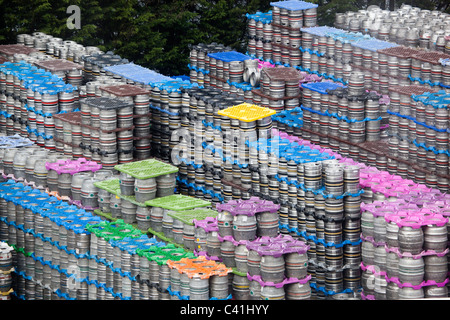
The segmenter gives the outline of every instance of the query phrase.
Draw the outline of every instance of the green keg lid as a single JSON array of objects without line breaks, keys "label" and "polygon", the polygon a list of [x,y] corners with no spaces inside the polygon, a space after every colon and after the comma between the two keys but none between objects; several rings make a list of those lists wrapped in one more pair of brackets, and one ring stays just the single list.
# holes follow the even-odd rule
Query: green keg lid
[{"label": "green keg lid", "polygon": [[103,221],[97,224],[91,224],[86,226],[87,230],[94,234],[98,237],[103,238],[106,240],[115,239],[115,240],[124,238],[125,237],[138,237],[142,236],[142,232],[131,225],[126,223],[121,219],[119,219],[113,222]]},{"label": "green keg lid", "polygon": [[169,210],[168,215],[175,219],[176,219],[188,225],[194,225],[193,220],[203,220],[208,217],[217,217],[218,213],[218,212],[212,209],[204,208],[198,208],[196,209],[181,211],[170,211]]},{"label": "green keg lid", "polygon": [[160,265],[166,264],[167,260],[177,261],[183,258],[195,258],[195,255],[191,252],[186,251],[182,248],[170,243],[164,246],[152,246],[148,248],[144,249],[138,249],[136,252],[139,256],[146,257],[148,260],[156,262]]},{"label": "green keg lid", "polygon": [[139,161],[116,165],[114,168],[119,171],[128,174],[133,177],[137,179],[146,179],[153,178],[159,176],[178,172],[178,168],[169,164],[159,161],[155,159],[147,159]]},{"label": "green keg lid", "polygon": [[95,186],[100,189],[105,190],[113,194],[118,195],[120,192],[120,179],[109,179],[107,180],[99,181],[94,183],[94,187]]},{"label": "green keg lid", "polygon": [[196,198],[180,194],[174,194],[164,197],[156,198],[145,202],[146,206],[158,207],[174,211],[179,211],[190,210],[196,208],[211,206],[211,202]]}]

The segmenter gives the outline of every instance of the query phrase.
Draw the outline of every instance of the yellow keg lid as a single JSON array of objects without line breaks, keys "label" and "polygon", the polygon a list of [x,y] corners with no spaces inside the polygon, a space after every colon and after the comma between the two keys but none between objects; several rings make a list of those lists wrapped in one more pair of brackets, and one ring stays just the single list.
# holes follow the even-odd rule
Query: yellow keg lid
[{"label": "yellow keg lid", "polygon": [[252,104],[247,103],[243,103],[238,105],[234,106],[218,111],[218,114],[224,116],[246,122],[250,122],[258,120],[274,115],[276,111],[271,109]]}]

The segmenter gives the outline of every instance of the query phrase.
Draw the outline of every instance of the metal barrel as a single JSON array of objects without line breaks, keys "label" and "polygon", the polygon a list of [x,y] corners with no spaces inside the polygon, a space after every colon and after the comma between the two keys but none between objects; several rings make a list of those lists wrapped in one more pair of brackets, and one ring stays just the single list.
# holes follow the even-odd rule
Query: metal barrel
[{"label": "metal barrel", "polygon": [[237,215],[233,217],[233,237],[236,241],[245,240],[250,240],[250,241],[254,240],[256,236],[257,224],[256,217],[254,216],[241,215]]},{"label": "metal barrel", "polygon": [[166,196],[171,195],[174,193],[174,189],[176,184],[176,174],[165,174],[167,175],[163,175],[156,177],[156,182],[157,188],[156,193],[156,197],[162,197]]},{"label": "metal barrel", "polygon": [[422,228],[414,228],[406,226],[402,226],[399,230],[398,235],[399,247],[402,252],[409,252],[413,254],[419,254],[423,250],[424,238],[424,234]]},{"label": "metal barrel", "polygon": [[137,206],[136,211],[136,218],[137,224],[139,229],[143,230],[147,230],[149,229],[151,225],[150,220],[150,208],[148,207]]},{"label": "metal barrel", "polygon": [[307,275],[307,269],[308,259],[307,254],[293,253],[289,253],[291,254],[287,254],[284,256],[285,262],[285,271],[286,277],[290,278],[294,278],[301,279],[306,277]]},{"label": "metal barrel", "polygon": [[147,179],[135,179],[135,192],[136,201],[140,202],[144,202],[151,199],[155,198],[157,191],[157,186],[156,179],[154,178],[151,178]]},{"label": "metal barrel", "polygon": [[278,283],[283,281],[285,272],[285,264],[284,257],[282,256],[275,257],[275,256],[266,255],[261,257],[261,264],[260,262],[261,270],[261,277],[263,281]]},{"label": "metal barrel", "polygon": [[285,300],[285,292],[284,287],[280,287],[280,288],[273,286],[263,286],[261,289],[261,300]]},{"label": "metal barrel", "polygon": [[447,227],[445,226],[428,225],[423,227],[423,249],[428,250],[433,250],[437,252],[443,252],[447,247],[447,243],[448,239],[447,234]]},{"label": "metal barrel", "polygon": [[273,213],[269,212],[261,212],[263,213],[259,213],[256,215],[257,223],[257,235],[260,236],[264,236],[275,237],[278,233],[279,226],[278,228],[279,220],[278,214],[277,212]]},{"label": "metal barrel", "polygon": [[247,273],[248,271],[248,255],[249,251],[246,246],[247,245],[242,244],[238,244],[235,248],[234,254],[236,269],[240,272]]},{"label": "metal barrel", "polygon": [[233,275],[232,288],[232,293],[233,297],[237,300],[249,300],[250,298],[250,289],[249,291],[250,282],[247,277],[248,276],[242,276],[235,274]]},{"label": "metal barrel", "polygon": [[232,214],[226,211],[220,211],[217,218],[218,222],[218,225],[219,235],[223,237],[232,235],[232,226],[233,218]]},{"label": "metal barrel", "polygon": [[121,172],[120,175],[120,188],[121,194],[126,196],[130,196],[134,195],[135,183],[135,181],[136,179],[128,174],[123,172]]},{"label": "metal barrel", "polygon": [[261,257],[257,251],[250,249],[248,250],[247,263],[247,269],[249,274],[253,276],[256,275],[260,275],[260,267]]},{"label": "metal barrel", "polygon": [[262,288],[261,284],[257,281],[250,281],[249,286],[249,290],[250,300],[261,300],[261,288]]},{"label": "metal barrel", "polygon": [[229,278],[228,274],[224,275],[212,275],[209,279],[209,284],[210,296],[219,299],[226,299],[229,295],[229,288],[228,290],[229,282]]},{"label": "metal barrel", "polygon": [[224,264],[228,267],[236,267],[235,254],[235,246],[232,241],[225,240],[221,242],[220,250],[221,248],[221,257]]},{"label": "metal barrel", "polygon": [[189,250],[194,250],[195,246],[195,227],[190,225],[184,224],[183,229],[183,245]]},{"label": "metal barrel", "polygon": [[164,210],[163,208],[155,207],[151,207],[151,216],[150,214],[151,227],[152,229],[158,232],[161,232],[162,230],[162,222]]},{"label": "metal barrel", "polygon": [[310,283],[301,284],[303,283],[291,283],[293,284],[288,284],[284,287],[285,289],[285,293],[287,301],[288,300],[307,300],[311,299],[311,288],[309,284]]},{"label": "metal barrel", "polygon": [[448,266],[446,262],[447,258],[444,256],[431,255],[427,256],[424,256],[425,270],[424,268],[425,273],[424,278],[427,281],[434,281],[437,283],[441,283],[445,281],[448,270]]},{"label": "metal barrel", "polygon": [[137,205],[127,200],[123,199],[121,201],[121,217],[124,221],[124,222],[129,224],[136,223],[136,213]]},{"label": "metal barrel", "polygon": [[[99,189],[98,194],[98,196],[99,210],[103,212],[110,212],[110,203],[111,193],[108,191],[103,189]],[[81,200],[81,197],[82,196],[78,195],[79,200]]]},{"label": "metal barrel", "polygon": [[421,284],[424,280],[425,269],[424,268],[425,264],[424,263],[424,258],[420,257],[416,259],[409,257],[401,257],[399,260],[399,280],[404,283],[410,283],[413,285],[417,285]]},{"label": "metal barrel", "polygon": [[98,207],[98,191],[99,189],[93,184],[98,181],[97,179],[93,178],[89,178],[84,180],[83,181],[81,188],[81,201],[83,206],[85,207],[89,207],[94,208]]}]

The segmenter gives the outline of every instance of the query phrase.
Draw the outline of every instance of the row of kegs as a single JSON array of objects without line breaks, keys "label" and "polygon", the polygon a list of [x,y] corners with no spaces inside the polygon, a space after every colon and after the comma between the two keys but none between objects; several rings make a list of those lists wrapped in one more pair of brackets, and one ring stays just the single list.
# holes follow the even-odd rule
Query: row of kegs
[{"label": "row of kegs", "polygon": [[448,110],[445,106],[446,100],[448,95],[444,92],[434,93],[423,92],[423,88],[418,91],[416,87],[412,87],[392,88],[389,110],[394,113],[389,115],[389,134],[393,136],[389,140],[389,148],[392,155],[399,158],[416,163],[421,167],[436,172],[437,175],[448,175],[448,164],[449,136],[447,131],[448,123]]},{"label": "row of kegs", "polygon": [[[93,202],[91,194],[96,190],[94,183],[111,177],[113,173],[109,170],[100,170],[101,166],[95,162],[84,159],[73,160],[69,157],[63,154],[46,150],[34,145],[30,147],[1,149],[1,167],[4,175],[19,181],[24,181],[34,186],[39,189],[49,191],[67,199],[79,202],[83,207],[98,207],[98,204]],[[58,170],[53,169],[52,163],[57,166]]]},{"label": "row of kegs", "polygon": [[450,99],[449,94],[444,91],[429,90],[426,88],[418,86],[405,86],[397,87],[393,86],[390,90],[390,97],[389,110],[402,116],[415,120],[417,124],[421,123],[430,128],[434,128],[434,131],[444,131],[448,128],[449,118],[449,112],[447,106]]},{"label": "row of kegs", "polygon": [[[108,78],[103,80],[88,82],[81,92],[81,122],[75,122],[65,118],[69,116],[63,115],[55,117],[56,149],[77,157],[81,156],[96,161],[102,161],[103,154],[107,154],[108,159],[104,161],[113,164],[130,162],[134,159],[144,159],[150,157],[150,100],[150,92],[136,86],[125,84],[116,80]],[[116,150],[120,150],[118,156],[114,157]],[[85,149],[81,146],[91,146]]]},{"label": "row of kegs", "polygon": [[[32,65],[27,63],[5,63],[0,74],[2,80],[0,84],[0,91],[6,96],[2,100],[9,97],[14,99],[14,102],[9,102],[17,105],[16,108],[25,104],[29,104],[29,107],[33,107],[38,111],[42,111],[45,113],[55,113],[61,111],[68,111],[79,106],[78,105],[72,106],[80,99],[76,88],[61,81],[55,81],[50,79],[51,74],[38,69]],[[26,84],[24,75],[34,77],[35,85]],[[48,81],[45,86],[42,81]]]},{"label": "row of kegs", "polygon": [[272,60],[275,62],[280,62],[294,66],[299,66],[301,63],[301,52],[299,51],[301,35],[300,29],[303,27],[314,27],[317,23],[317,5],[304,2],[295,4],[291,7],[278,3],[273,3],[271,13],[271,19],[267,18],[267,14],[259,16],[251,15],[248,16],[247,30],[248,40],[248,53],[264,60]]},{"label": "row of kegs", "polygon": [[381,137],[381,132],[380,127],[383,113],[383,109],[380,103],[380,94],[364,92],[363,81],[363,77],[361,73],[355,72],[347,88],[337,86],[323,92],[321,83],[314,83],[307,85],[303,85],[303,97],[302,101],[303,111],[303,124],[304,128],[332,136],[337,136],[352,143],[359,143],[367,141],[378,141]]},{"label": "row of kegs", "polygon": [[[276,237],[267,238],[260,240],[245,242],[236,242],[234,252],[234,263],[237,271],[247,274],[247,284],[249,292],[243,291],[239,293],[246,299],[251,300],[266,299],[268,298],[276,300],[299,300],[310,299],[313,295],[309,281],[310,277],[307,273],[308,259],[306,252],[308,247],[303,241],[297,240],[287,235],[280,235]],[[229,256],[231,252],[225,252],[228,254],[222,258],[230,265],[233,258]],[[233,245],[230,241],[226,240],[222,242],[224,247]],[[275,254],[273,250],[277,251]]]},{"label": "row of kegs", "polygon": [[[379,203],[375,202],[362,210],[362,236],[364,240],[362,244],[362,260],[367,269],[365,273],[368,278],[372,277],[372,286],[369,281],[363,281],[363,290],[365,295],[374,295],[376,300],[414,298],[437,298],[448,297],[448,287],[442,284],[448,281],[447,230],[448,219],[440,214],[433,214],[433,211],[420,209],[420,206],[412,202],[408,203],[403,200],[391,200],[393,201]],[[401,210],[407,214],[402,217],[406,222],[391,216],[393,212],[397,212]],[[416,219],[414,223],[408,215],[422,217],[423,223]],[[430,220],[423,219],[424,213]],[[369,266],[376,267],[369,271]]]},{"label": "row of kegs", "polygon": [[[191,67],[198,67],[196,68],[207,70],[208,66],[210,63],[210,58],[207,53],[224,52],[231,51],[232,49],[230,47],[214,42],[208,44],[202,43],[198,43],[197,45],[193,45],[189,46],[190,52],[189,59]],[[222,73],[224,70],[223,68],[227,69],[226,66],[222,66]],[[229,73],[229,65],[228,67],[228,71]]]},{"label": "row of kegs", "polygon": [[[26,181],[41,189],[48,191],[75,202],[84,207],[89,208],[97,208],[101,205],[109,205],[109,198],[108,193],[103,193],[93,184],[100,181],[116,178],[120,177],[117,175],[113,175],[113,171],[104,169],[100,170],[101,166],[95,162],[84,159],[73,160],[65,155],[49,151],[36,146],[22,148],[2,149],[2,167],[4,175],[9,176],[21,181]],[[167,191],[163,191],[167,189],[173,194],[175,178],[172,176],[169,182],[164,182],[163,177],[159,178],[160,184],[158,196],[166,195]],[[120,199],[117,200],[113,211],[108,209],[104,212],[120,212]],[[53,169],[51,164],[57,164],[62,170],[66,167],[66,171],[59,172]],[[153,196],[157,192],[156,181],[154,184]],[[79,162],[81,168],[70,169]],[[102,196],[100,203],[98,197],[99,191]],[[134,217],[136,208],[134,204]],[[132,188],[134,192],[134,183]],[[130,192],[124,189],[124,192]]]},{"label": "row of kegs", "polygon": [[[332,75],[337,78],[346,77],[348,70],[358,70],[366,73],[366,89],[379,85],[385,89],[385,83],[389,78],[389,83],[404,85],[419,81],[425,82],[429,81],[433,83],[437,82],[447,84],[448,80],[448,66],[441,63],[440,59],[450,58],[448,54],[427,49],[418,49],[374,39],[365,39],[363,35],[354,34],[340,29],[325,27],[318,27],[311,30],[306,29],[302,30],[302,47],[304,51],[302,57],[302,66],[311,70]],[[376,86],[375,90],[381,91]],[[383,94],[387,93],[383,90]]]},{"label": "row of kegs", "polygon": [[54,58],[63,59],[77,63],[82,63],[82,56],[91,54],[102,51],[98,47],[90,46],[84,46],[71,40],[66,40],[46,34],[42,32],[34,32],[30,34],[17,34],[17,44],[19,44],[34,48],[47,55]]},{"label": "row of kegs", "polygon": [[[74,110],[79,102],[75,91],[62,91],[57,94],[51,95],[44,94],[37,98],[35,94],[32,99],[28,97],[25,101],[17,99],[14,95],[6,95],[0,92],[0,108],[4,113],[0,120],[3,125],[1,127],[1,132],[10,136],[16,133],[29,138],[34,142],[44,145],[47,143],[43,140],[50,140],[50,136],[54,136],[55,124],[55,119],[50,114],[56,109],[54,104],[56,100],[58,110],[70,112]],[[44,105],[41,100],[37,100],[44,98]],[[47,141],[49,148],[51,147],[49,142]],[[30,102],[29,106],[26,102]]]},{"label": "row of kegs", "polygon": [[167,265],[167,260],[171,259],[178,260],[184,258],[193,258],[193,254],[173,245],[158,241],[154,238],[151,238],[120,220],[113,222],[105,221],[96,225],[92,225],[87,228],[90,233],[89,252],[92,258],[89,262],[89,267],[84,274],[84,277],[88,277],[92,282],[96,281],[103,285],[98,287],[93,283],[89,286],[87,299],[92,300],[108,300],[117,299],[117,297],[134,300],[147,300],[170,299],[169,293],[166,288],[162,289],[167,282],[170,270]]},{"label": "row of kegs", "polygon": [[[32,196],[41,201],[48,201],[42,206],[34,206],[32,210],[25,208],[25,199],[18,203],[3,199],[1,206],[2,219],[2,239],[25,249],[25,252],[34,252],[34,257],[26,257],[18,252],[15,257],[19,272],[25,272],[18,277],[18,294],[30,300],[66,298],[64,299],[121,299],[130,297],[132,292],[134,298],[148,299],[149,291],[157,288],[144,281],[149,271],[153,278],[154,272],[149,269],[149,264],[156,268],[156,279],[159,273],[157,260],[161,262],[161,254],[167,251],[167,257],[173,255],[173,259],[179,259],[188,254],[181,248],[169,247],[164,248],[164,243],[157,244],[156,259],[151,259],[149,255],[137,256],[137,268],[143,281],[138,283],[136,278],[129,278],[129,271],[136,277],[136,269],[130,270],[132,256],[122,257],[132,253],[128,250],[123,250],[118,242],[111,246],[108,240],[116,240],[127,239],[132,241],[138,237],[146,239],[145,244],[135,240],[133,250],[151,247],[156,243],[122,220],[111,223],[111,228],[99,223],[100,219],[91,220],[90,226],[79,225],[79,219],[89,219],[87,212],[65,202],[58,201],[54,198],[49,201],[49,197],[21,185],[8,182],[19,194],[23,190],[27,190],[25,197]],[[26,226],[26,231],[18,230],[15,223]],[[97,226],[103,236],[94,237]],[[147,268],[139,269],[141,264],[146,264],[141,260],[146,260]],[[73,179],[80,180],[81,176],[75,173]],[[51,218],[46,215],[48,210],[53,212]],[[114,262],[114,272],[111,266],[108,262]],[[97,170],[94,175],[100,174],[103,170]],[[94,199],[93,195],[88,195],[90,199]],[[37,235],[42,233],[43,239]],[[58,225],[64,220],[64,225]],[[61,246],[54,246],[56,242]],[[101,180],[105,177],[96,177]],[[95,192],[89,189],[89,193]],[[158,291],[155,298],[158,299]],[[107,171],[102,173],[111,174]],[[36,234],[29,230],[34,230]],[[193,257],[192,253],[188,256]]]},{"label": "row of kegs", "polygon": [[[300,47],[301,51],[297,50],[298,58],[300,63],[292,64],[288,59],[282,62],[295,66],[300,65],[304,68],[339,79],[349,81],[349,73],[354,69],[365,73],[365,89],[371,88],[387,95],[389,84],[409,85],[412,81],[408,77],[418,78],[423,82],[440,82],[444,84],[448,83],[448,66],[439,62],[439,58],[449,58],[442,52],[432,51],[428,48],[419,50],[373,38],[369,39],[360,33],[355,33],[341,29],[326,27],[302,28],[299,37],[299,43],[296,47]],[[262,42],[260,48],[250,40],[248,49],[250,54],[268,60],[280,61],[273,58],[269,49],[264,50],[265,57],[262,56]],[[264,29],[269,24],[265,22]],[[265,41],[265,45],[271,42]]]},{"label": "row of kegs", "polygon": [[46,167],[46,162],[55,162],[58,160],[66,160],[68,159],[64,154],[44,149],[36,145],[34,145],[29,147],[0,149],[1,160],[0,165],[4,175],[9,176],[11,175],[17,179],[23,179],[31,183],[34,183],[37,188],[44,189],[47,187],[47,179],[48,171]]},{"label": "row of kegs", "polygon": [[5,242],[1,241],[0,244],[0,300],[11,300],[11,293],[13,292],[12,287],[12,272],[14,271],[13,262],[12,252],[14,249]]},{"label": "row of kegs", "polygon": [[[5,79],[2,89],[0,108],[4,113],[1,118],[4,125],[0,129],[10,135],[17,133],[21,134],[42,146],[46,146],[49,149],[54,149],[54,141],[52,137],[52,130],[54,130],[54,123],[53,114],[63,111],[71,111],[78,106],[79,100],[78,91],[72,86],[61,81],[50,81],[51,74],[37,69],[31,65],[26,63],[10,64],[12,63],[5,63],[2,75]],[[25,77],[30,80],[26,85],[25,81]],[[45,84],[41,82],[47,79],[49,80]]]},{"label": "row of kegs", "polygon": [[[399,153],[399,147],[401,140],[394,137],[387,140],[386,149],[382,151],[373,151],[367,148],[352,144],[342,140],[339,136],[330,136],[317,131],[305,130],[291,131],[297,136],[310,141],[323,147],[329,148],[343,156],[354,160],[377,168],[381,170],[385,170],[391,174],[398,175],[405,179],[410,179],[417,183],[421,183],[431,188],[435,188],[447,193],[449,189],[449,179],[445,176],[429,170],[427,166],[443,169],[446,156],[441,154],[437,155],[432,151],[428,151],[407,140],[402,141],[404,154],[403,159],[408,152],[408,159],[415,160],[420,153],[422,167],[413,162],[402,159]],[[427,163],[427,156],[430,158]]]},{"label": "row of kegs", "polygon": [[[79,271],[87,268],[88,260],[86,256],[89,250],[89,235],[84,229],[85,225],[92,223],[99,223],[101,219],[88,214],[87,212],[69,204],[47,194],[25,186],[21,183],[7,182],[2,184],[5,196],[1,199],[0,212],[2,220],[0,224],[2,240],[13,246],[17,249],[12,252],[15,271],[13,278],[15,295],[20,299],[39,300],[57,300],[70,292],[70,298],[76,298],[78,286],[75,281],[69,280],[70,276],[74,277]],[[88,293],[80,292],[81,296]]]},{"label": "row of kegs", "polygon": [[[19,34],[17,37],[17,43],[22,44],[28,47],[32,47],[45,55],[35,55],[41,59],[46,59],[50,58],[63,59],[79,64],[82,68],[82,73],[81,81],[77,80],[78,85],[83,84],[88,81],[96,80],[100,75],[106,75],[104,68],[108,66],[129,63],[129,61],[111,52],[103,52],[98,47],[92,46],[84,46],[71,40],[66,40],[46,34],[42,32],[35,32],[31,34]],[[68,79],[72,78],[68,74]]]},{"label": "row of kegs", "polygon": [[[234,75],[236,73],[233,61],[224,61],[210,56],[209,54],[216,53],[224,53],[233,51],[230,47],[214,42],[209,44],[201,43],[190,47],[189,62],[191,82],[198,82],[203,85],[205,77],[208,77],[208,84],[212,81],[216,84],[222,86],[228,79],[233,82],[242,82],[242,74],[236,78]],[[237,63],[237,67],[241,69],[241,63]]]},{"label": "row of kegs", "polygon": [[[447,153],[437,151],[437,149],[431,150],[426,148],[422,145],[418,144],[419,139],[411,139],[411,136],[402,136],[397,133],[388,138],[388,149],[391,156],[416,165],[424,169],[444,178],[449,175],[448,167],[449,161],[449,157]],[[420,139],[422,144],[431,140]]]},{"label": "row of kegs", "polygon": [[440,11],[434,11],[422,9],[405,4],[402,4],[400,8],[392,11],[382,9],[375,5],[371,5],[365,10],[360,10],[356,12],[350,11],[336,14],[335,22],[335,26],[342,29],[367,34],[379,39],[393,42],[407,46],[413,47],[417,47],[450,53],[450,41],[447,37],[450,26],[450,18],[448,14]]},{"label": "row of kegs", "polygon": [[[54,70],[54,74],[58,76],[68,83],[76,86],[80,85],[83,79],[82,65],[77,64],[70,62],[66,60],[62,60],[56,59],[40,51],[35,51],[33,52],[27,52],[17,53],[8,59],[8,61],[13,62],[17,62],[24,61],[27,63],[35,65],[42,69],[47,70],[52,69]],[[53,67],[44,67],[47,65],[51,66]]]}]

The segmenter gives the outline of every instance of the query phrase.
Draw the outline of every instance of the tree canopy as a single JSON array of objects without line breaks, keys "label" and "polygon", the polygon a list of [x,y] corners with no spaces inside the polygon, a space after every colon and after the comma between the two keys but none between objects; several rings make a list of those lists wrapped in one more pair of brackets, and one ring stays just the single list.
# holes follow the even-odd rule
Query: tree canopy
[{"label": "tree canopy", "polygon": [[[264,12],[271,9],[270,0],[111,0],[30,0],[26,1],[16,0],[0,0],[0,6],[4,9],[0,13],[0,44],[16,43],[17,34],[39,31],[68,40],[73,40],[83,45],[97,46],[106,51],[110,50],[135,63],[160,72],[166,75],[177,75],[188,74],[187,65],[189,61],[189,45],[215,42],[224,44],[242,52],[246,52],[246,13]],[[427,9],[435,9],[450,12],[448,0],[411,0],[407,1],[393,0],[384,1],[368,0],[309,0],[318,4],[318,21],[320,25],[333,25],[335,13],[339,12],[354,11],[364,8],[371,4],[376,4],[383,8],[388,3],[391,10],[405,3]],[[78,5],[81,11],[81,29],[68,29],[66,22],[70,15],[65,10],[71,5]]]}]

